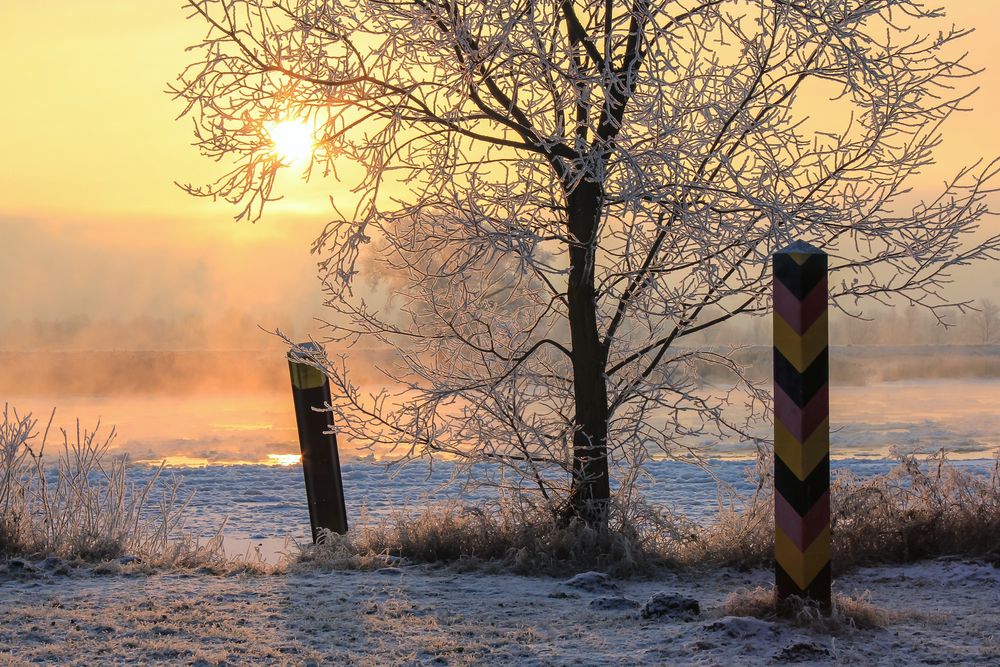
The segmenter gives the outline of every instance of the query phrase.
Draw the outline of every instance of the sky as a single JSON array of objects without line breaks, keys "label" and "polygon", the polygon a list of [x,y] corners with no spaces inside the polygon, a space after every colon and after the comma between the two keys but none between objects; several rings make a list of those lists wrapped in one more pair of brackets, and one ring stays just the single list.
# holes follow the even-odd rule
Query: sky
[{"label": "sky", "polygon": [[[217,172],[217,165],[197,155],[189,120],[176,118],[182,107],[164,91],[188,60],[184,48],[200,39],[203,29],[197,22],[187,20],[179,2],[155,0],[49,0],[45,2],[3,2],[0,6],[0,57],[5,64],[0,70],[0,146],[0,331],[30,322],[225,319],[237,324],[214,329],[223,340],[204,341],[205,347],[268,347],[274,343],[253,325],[283,329],[298,337],[317,330],[312,317],[322,314],[321,295],[309,246],[329,217],[329,197],[347,197],[344,186],[328,180],[304,184],[287,172],[278,187],[287,197],[269,208],[259,223],[234,222],[234,207],[186,195],[174,182],[205,183]],[[952,123],[940,155],[941,171],[925,175],[928,183],[939,182],[963,162],[1000,154],[994,111],[1000,102],[1000,27],[988,1],[942,0],[956,23],[977,28],[967,42],[974,64],[988,69],[977,81],[983,89],[973,101],[975,110]],[[980,300],[1000,292],[1000,267],[992,265],[959,274],[955,293]],[[176,328],[165,327],[162,339],[144,337],[142,347],[176,345]],[[94,348],[131,345],[120,339],[86,343]],[[10,340],[0,340],[0,350],[15,344]]]}]

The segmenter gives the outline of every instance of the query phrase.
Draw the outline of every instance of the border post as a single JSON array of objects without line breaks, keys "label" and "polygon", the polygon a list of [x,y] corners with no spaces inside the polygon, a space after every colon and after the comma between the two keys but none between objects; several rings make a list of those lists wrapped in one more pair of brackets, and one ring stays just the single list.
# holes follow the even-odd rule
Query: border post
[{"label": "border post", "polygon": [[[346,534],[348,527],[336,436],[333,432],[333,415],[323,407],[330,402],[330,382],[323,372],[308,363],[300,353],[292,350],[287,354],[294,402],[313,542],[317,542],[320,528],[325,528],[340,534]],[[321,352],[317,344],[309,342],[298,346],[310,352]]]},{"label": "border post", "polygon": [[775,535],[775,580],[778,604],[792,595],[817,601],[824,610],[831,606],[830,515],[828,289],[828,257],[824,252],[802,241],[798,241],[773,255],[774,467]]}]

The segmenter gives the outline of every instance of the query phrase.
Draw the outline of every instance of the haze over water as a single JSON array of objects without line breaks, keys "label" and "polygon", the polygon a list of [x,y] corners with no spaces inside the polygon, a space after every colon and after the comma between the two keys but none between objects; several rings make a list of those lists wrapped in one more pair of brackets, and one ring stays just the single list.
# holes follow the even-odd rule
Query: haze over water
[{"label": "haze over water", "polygon": [[[35,383],[7,375],[0,380],[3,399],[22,412],[32,411],[43,429],[53,407],[57,408],[53,434],[61,427],[72,431],[77,417],[86,429],[101,421],[104,433],[114,424],[118,434],[112,450],[129,454],[132,461],[165,462],[169,465],[264,464],[287,463],[299,451],[294,413],[283,354],[278,350],[265,352],[199,353],[144,353],[140,363],[108,361],[108,355],[73,354],[54,359],[57,367],[45,381],[45,363],[34,360]],[[1000,360],[1000,348],[972,348],[951,358],[969,357],[962,369],[916,355],[927,355],[927,348],[900,355],[898,348],[834,349],[833,364],[871,371],[871,383],[848,377],[838,382],[836,369],[831,393],[832,453],[836,458],[883,457],[894,447],[906,453],[931,453],[943,448],[956,458],[989,458],[1000,446],[1000,377],[990,375]],[[741,458],[753,455],[752,445],[731,439],[723,443],[690,441],[709,458]],[[890,349],[907,360],[907,371],[888,375],[905,377],[888,381],[874,373],[890,354]],[[370,455],[341,438],[342,455],[347,461]],[[94,357],[112,366],[122,365],[106,379],[94,376]],[[87,362],[78,372],[92,377],[69,381],[78,374],[72,365]],[[374,452],[376,460],[392,459],[390,452]],[[969,376],[974,367],[985,372]],[[171,358],[170,363],[150,359]],[[372,390],[379,385],[370,377]],[[766,426],[759,435],[768,436]]]}]

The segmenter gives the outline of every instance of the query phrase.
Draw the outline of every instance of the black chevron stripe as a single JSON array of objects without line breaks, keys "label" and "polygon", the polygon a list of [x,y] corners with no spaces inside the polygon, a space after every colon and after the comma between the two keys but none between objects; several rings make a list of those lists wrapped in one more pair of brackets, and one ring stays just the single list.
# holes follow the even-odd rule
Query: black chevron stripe
[{"label": "black chevron stripe", "polygon": [[791,576],[787,574],[780,564],[775,561],[775,575],[776,587],[779,599],[784,599],[791,595],[802,597],[807,597],[818,602],[828,609],[831,602],[831,566],[829,561],[804,590],[800,589]]},{"label": "black chevron stripe", "polygon": [[813,397],[827,384],[829,377],[828,359],[829,355],[828,347],[823,350],[803,373],[799,373],[795,366],[785,358],[779,349],[775,346],[773,358],[774,381],[800,408],[804,408]]},{"label": "black chevron stripe", "polygon": [[780,494],[799,515],[804,517],[820,498],[829,490],[830,464],[829,454],[827,454],[810,473],[804,481],[800,481],[778,456],[774,456],[774,484],[775,492]]},{"label": "black chevron stripe", "polygon": [[827,255],[821,253],[811,254],[805,263],[801,266],[787,254],[777,253],[774,257],[774,278],[778,280],[801,302],[822,280],[827,274]]}]

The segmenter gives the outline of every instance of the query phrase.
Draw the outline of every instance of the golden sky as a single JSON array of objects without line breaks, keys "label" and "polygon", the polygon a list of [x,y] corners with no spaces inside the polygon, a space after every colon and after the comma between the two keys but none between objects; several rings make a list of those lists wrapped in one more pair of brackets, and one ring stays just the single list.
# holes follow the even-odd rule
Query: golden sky
[{"label": "golden sky", "polygon": [[[272,206],[257,225],[232,222],[233,207],[187,196],[173,181],[205,182],[217,167],[196,155],[189,120],[174,120],[181,107],[163,91],[187,61],[184,48],[201,37],[202,30],[174,0],[48,0],[44,2],[3,2],[0,6],[0,62],[0,137],[0,244],[5,258],[0,263],[0,325],[16,320],[53,319],[89,314],[93,318],[194,315],[230,310],[259,316],[261,325],[305,329],[312,314],[322,312],[309,244],[328,217],[328,195],[346,196],[340,186],[330,181],[303,186],[288,174],[283,184],[286,200]],[[981,0],[942,0],[956,23],[978,29],[966,42],[974,63],[988,68],[978,81],[983,89],[973,102],[977,110],[953,122],[940,155],[941,171],[926,178],[938,182],[961,163],[1000,153],[995,109],[1000,108],[1000,25],[991,1]],[[970,296],[999,298],[1000,270],[995,264],[960,275],[959,289]]]}]

